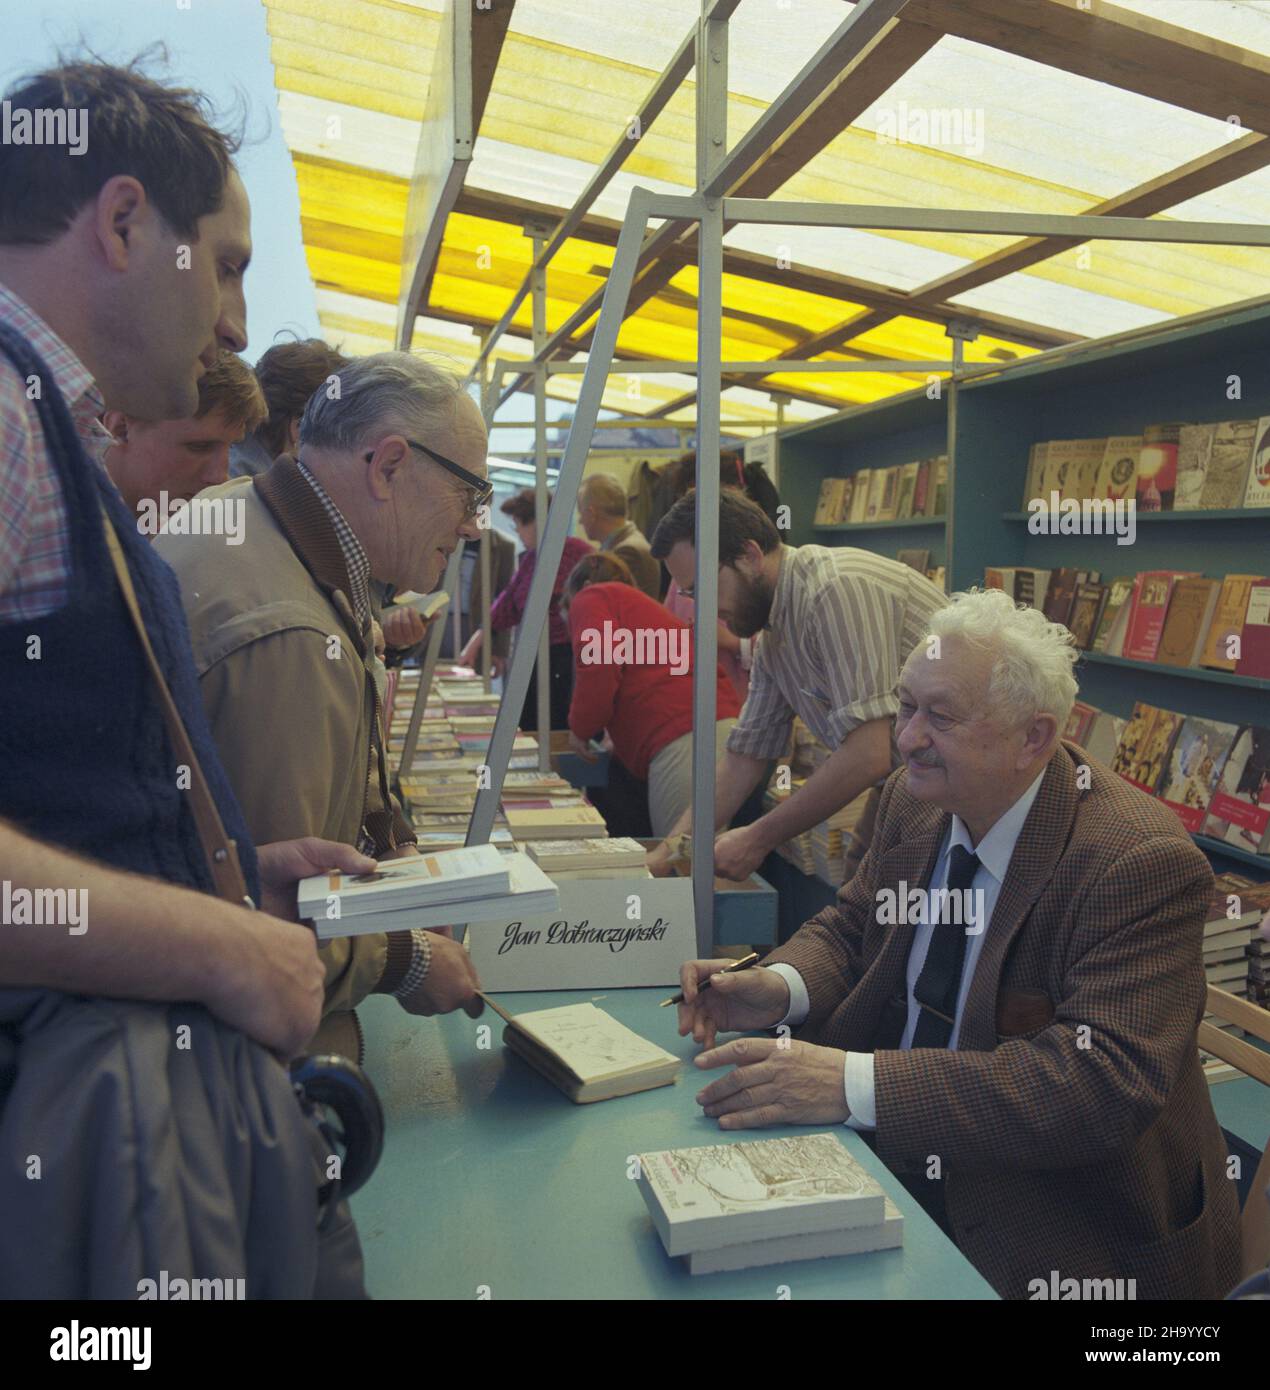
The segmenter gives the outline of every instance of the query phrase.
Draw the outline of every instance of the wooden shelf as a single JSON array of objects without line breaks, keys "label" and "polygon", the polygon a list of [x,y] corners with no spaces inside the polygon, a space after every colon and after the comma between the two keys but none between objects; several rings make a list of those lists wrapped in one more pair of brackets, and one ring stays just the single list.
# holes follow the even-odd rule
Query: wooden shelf
[{"label": "wooden shelf", "polygon": [[1219,839],[1200,834],[1192,834],[1192,838],[1199,848],[1208,853],[1221,854],[1270,874],[1270,857],[1249,852]]},{"label": "wooden shelf", "polygon": [[910,518],[902,520],[859,523],[843,523],[824,525],[813,525],[813,531],[840,533],[862,531],[907,529],[915,527],[945,526],[947,517],[930,517]]},{"label": "wooden shelf", "polygon": [[[1270,508],[1250,508],[1246,509],[1194,510],[1150,512],[1135,512],[1135,524],[1175,521],[1182,522],[1206,522],[1250,520],[1270,521]],[[1002,512],[1002,519],[1006,521],[1028,521],[1033,513],[1026,512]],[[1104,533],[1113,539],[1115,532]]]},{"label": "wooden shelf", "polygon": [[1166,676],[1240,687],[1244,689],[1270,691],[1270,680],[1224,672],[1127,659],[1095,651],[1082,651],[1081,660],[1142,672]]}]

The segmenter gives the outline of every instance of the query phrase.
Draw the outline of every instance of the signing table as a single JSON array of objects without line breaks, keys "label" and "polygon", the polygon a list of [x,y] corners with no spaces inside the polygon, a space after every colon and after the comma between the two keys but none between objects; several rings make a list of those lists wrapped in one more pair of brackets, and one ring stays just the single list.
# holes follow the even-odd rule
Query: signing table
[{"label": "signing table", "polygon": [[366,1036],[366,1065],[384,1104],[387,1131],[384,1155],[371,1181],[351,1200],[365,1255],[368,1290],[376,1298],[509,1299],[857,1298],[862,1299],[994,1298],[993,1291],[855,1133],[843,1126],[843,1141],[901,1209],[905,1219],[903,1249],[693,1277],[665,1255],[635,1183],[628,1177],[629,1157],[640,1152],[774,1136],[791,1130],[724,1132],[702,1114],[692,1098],[710,1076],[689,1064],[698,1048],[675,1033],[674,1010],[656,1007],[667,990],[638,990],[499,995],[498,1001],[511,1013],[589,1001],[686,1060],[676,1085],[583,1107],[575,1105],[501,1045],[502,1021],[488,1009],[478,1021],[459,1013],[436,1019],[410,1017],[388,998],[370,997],[359,1010]]}]

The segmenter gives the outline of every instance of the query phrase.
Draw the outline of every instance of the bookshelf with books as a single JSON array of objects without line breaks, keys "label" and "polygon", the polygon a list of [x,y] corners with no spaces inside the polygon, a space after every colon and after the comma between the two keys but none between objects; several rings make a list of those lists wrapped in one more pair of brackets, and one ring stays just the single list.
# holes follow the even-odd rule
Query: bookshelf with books
[{"label": "bookshelf with books", "polygon": [[[784,431],[781,436],[781,500],[791,506],[790,544],[852,545],[895,559],[900,552],[927,552],[929,571],[946,565],[947,504],[949,477],[946,397],[930,401],[923,390],[852,408],[813,423]],[[940,494],[946,502],[942,510],[936,507]]]},{"label": "bookshelf with books", "polygon": [[[1086,612],[1079,618],[1077,593],[1067,601],[1073,624],[1097,616],[1096,583],[1110,587],[1117,577],[1156,574],[1187,578],[1196,623],[1206,628],[1226,576],[1270,574],[1270,506],[1262,506],[1259,456],[1270,444],[1270,306],[1263,303],[1179,322],[1168,328],[1038,358],[958,386],[955,445],[959,476],[949,528],[951,589],[984,583],[986,569],[1047,574],[1084,571]],[[1174,589],[1166,584],[1157,621],[1119,651],[1086,650],[1077,671],[1083,702],[1127,720],[1138,703],[1235,726],[1266,725],[1270,680],[1255,662],[1236,670],[1207,668],[1187,645],[1194,636],[1174,631],[1175,651],[1158,652]],[[1058,490],[1063,511],[1069,498],[1126,496],[1125,479],[1110,482],[1119,456],[1138,438],[1143,472],[1142,492],[1131,545],[1105,527],[1058,532],[1055,512],[1044,528],[1032,519],[1023,494],[1047,499]],[[1270,858],[1195,834],[1217,869],[1270,875]]]}]

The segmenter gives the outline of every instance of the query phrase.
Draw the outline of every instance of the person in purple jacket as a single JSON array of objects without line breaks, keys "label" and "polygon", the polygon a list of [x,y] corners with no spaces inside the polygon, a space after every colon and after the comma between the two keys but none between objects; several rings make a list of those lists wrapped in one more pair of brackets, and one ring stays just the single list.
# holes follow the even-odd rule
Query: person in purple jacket
[{"label": "person in purple jacket", "polygon": [[[580,560],[593,551],[589,543],[577,537],[567,537],[555,578],[549,612],[550,690],[550,725],[552,729],[566,729],[572,693],[573,671],[572,650],[568,627],[559,610],[559,601],[565,580]],[[510,517],[524,549],[510,583],[496,598],[490,609],[490,625],[494,634],[520,624],[527,601],[536,561],[537,532],[534,490],[526,488],[501,503],[500,510]],[[537,671],[534,667],[519,721],[520,729],[537,732]],[[484,638],[483,630],[476,629],[460,656],[460,665],[474,665]]]}]

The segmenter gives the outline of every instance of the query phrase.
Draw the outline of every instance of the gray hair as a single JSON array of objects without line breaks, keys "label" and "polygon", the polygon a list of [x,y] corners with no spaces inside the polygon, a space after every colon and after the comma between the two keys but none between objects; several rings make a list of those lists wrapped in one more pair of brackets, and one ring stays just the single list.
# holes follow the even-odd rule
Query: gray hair
[{"label": "gray hair", "polygon": [[1080,654],[1068,629],[1047,619],[1040,610],[1018,605],[1002,591],[973,589],[952,595],[950,605],[935,612],[930,619],[930,633],[942,639],[957,636],[973,648],[993,657],[987,700],[992,712],[1000,711],[1014,723],[1020,723],[1041,712],[1054,715],[1062,733],[1079,690],[1072,669]]},{"label": "gray hair", "polygon": [[449,427],[459,398],[466,392],[455,373],[404,351],[391,351],[353,359],[337,371],[309,398],[299,425],[299,443],[319,449],[354,451],[389,432],[426,441],[439,424]]},{"label": "gray hair", "polygon": [[627,517],[627,500],[626,491],[615,476],[607,473],[595,473],[584,478],[580,488],[584,491],[584,500],[598,509],[601,514],[612,517]]}]

